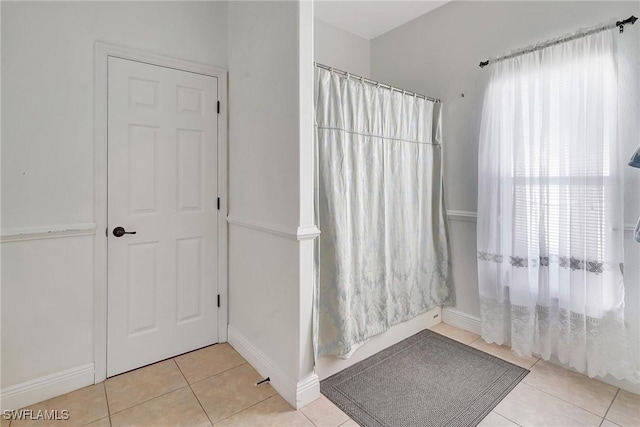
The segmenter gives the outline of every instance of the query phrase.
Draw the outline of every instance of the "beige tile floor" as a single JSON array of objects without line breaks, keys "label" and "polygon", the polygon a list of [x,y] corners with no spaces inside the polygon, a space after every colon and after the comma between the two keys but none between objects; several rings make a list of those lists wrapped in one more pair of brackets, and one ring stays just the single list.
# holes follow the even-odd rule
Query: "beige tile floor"
[{"label": "beige tile floor", "polygon": [[[261,377],[229,344],[218,344],[108,379],[102,383],[81,389],[32,406],[26,409],[38,410],[67,409],[70,415],[69,421],[46,422],[40,421],[2,421],[1,427],[40,426],[46,425],[107,427],[112,426],[234,426],[250,427],[271,426],[329,427],[353,427],[358,425],[323,396],[298,411],[293,410],[268,383],[255,386]],[[486,343],[475,334],[444,324],[440,324],[431,329],[441,334],[526,368],[531,371],[481,423],[480,427],[517,426],[549,426],[640,427],[640,396],[619,389],[532,357],[520,357],[512,353],[508,348]]]}]

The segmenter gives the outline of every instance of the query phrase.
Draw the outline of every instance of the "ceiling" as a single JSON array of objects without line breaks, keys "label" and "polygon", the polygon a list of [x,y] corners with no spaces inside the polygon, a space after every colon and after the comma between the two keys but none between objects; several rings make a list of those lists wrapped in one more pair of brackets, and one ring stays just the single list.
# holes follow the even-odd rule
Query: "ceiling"
[{"label": "ceiling", "polygon": [[341,1],[328,0],[315,0],[315,18],[319,20],[355,34],[370,40],[410,21],[448,2],[447,1],[425,0],[403,1],[405,0],[389,1],[367,0]]}]

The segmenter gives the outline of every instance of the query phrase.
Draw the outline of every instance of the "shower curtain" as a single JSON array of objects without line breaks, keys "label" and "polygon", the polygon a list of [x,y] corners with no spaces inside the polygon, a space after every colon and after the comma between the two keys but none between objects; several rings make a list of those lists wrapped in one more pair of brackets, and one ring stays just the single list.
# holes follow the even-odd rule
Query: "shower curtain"
[{"label": "shower curtain", "polygon": [[316,120],[319,175],[320,276],[317,302],[318,318],[318,355],[349,356],[359,344],[395,325],[438,306],[453,304],[448,237],[443,189],[440,104],[380,87],[316,67]]}]

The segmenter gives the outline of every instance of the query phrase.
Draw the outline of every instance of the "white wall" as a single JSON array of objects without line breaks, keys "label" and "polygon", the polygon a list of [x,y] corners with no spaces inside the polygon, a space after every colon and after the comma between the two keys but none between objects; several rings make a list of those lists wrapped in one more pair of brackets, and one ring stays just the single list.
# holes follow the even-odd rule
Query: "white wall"
[{"label": "white wall", "polygon": [[319,396],[318,377],[312,373],[311,338],[311,310],[313,278],[313,238],[316,234],[312,213],[313,187],[313,124],[312,11],[310,2],[231,2],[228,7],[229,49],[229,195],[229,341],[262,375],[271,377],[271,383],[286,400],[296,408]]},{"label": "white wall", "polygon": [[[94,41],[99,40],[222,67],[227,67],[227,10],[224,2],[3,2],[1,3],[2,93],[2,235],[34,231],[61,230],[81,226],[90,230],[89,235],[2,243],[2,295],[1,388],[21,392],[32,380],[37,388],[41,378],[67,371],[93,363],[93,240],[91,227],[94,221],[93,114]],[[83,370],[82,382],[94,378]]]},{"label": "white wall", "polygon": [[370,41],[367,39],[316,19],[314,23],[314,49],[315,61],[325,65],[331,66],[364,77],[370,77]]},{"label": "white wall", "polygon": [[[454,278],[458,311],[476,317],[480,315],[477,279],[475,214],[477,202],[477,175],[478,133],[484,87],[488,71],[478,68],[479,62],[511,50],[614,19],[624,19],[633,14],[639,16],[640,6],[639,2],[479,2],[452,2],[373,40],[371,44],[371,65],[372,77],[393,85],[440,98],[444,101],[444,140],[446,201],[449,211],[458,211],[458,215],[450,217]],[[620,116],[625,160],[639,143],[639,62],[640,26],[626,26],[625,33],[618,36],[620,64],[619,73],[621,100]],[[626,315],[635,358],[640,367],[640,246],[631,242],[629,230],[625,243],[625,278],[627,293]],[[626,167],[625,223],[634,224],[640,212],[640,171]]]}]

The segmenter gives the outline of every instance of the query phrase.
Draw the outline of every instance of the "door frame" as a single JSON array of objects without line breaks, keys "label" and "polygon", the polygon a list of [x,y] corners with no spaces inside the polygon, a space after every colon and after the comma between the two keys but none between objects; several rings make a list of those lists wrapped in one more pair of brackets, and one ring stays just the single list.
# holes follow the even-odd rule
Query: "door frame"
[{"label": "door frame", "polygon": [[96,227],[94,244],[93,323],[94,383],[105,381],[107,374],[107,358],[108,316],[107,301],[108,277],[107,203],[108,197],[107,189],[108,177],[107,159],[108,151],[108,131],[107,85],[108,57],[114,57],[209,76],[217,78],[218,96],[220,103],[220,111],[217,117],[218,123],[218,154],[217,158],[218,194],[220,201],[220,210],[218,216],[218,287],[217,292],[220,296],[220,306],[218,310],[218,342],[227,342],[228,310],[228,270],[227,266],[228,234],[227,228],[228,198],[227,172],[228,164],[228,134],[227,71],[217,67],[100,41],[96,41],[94,47],[94,216]]}]

